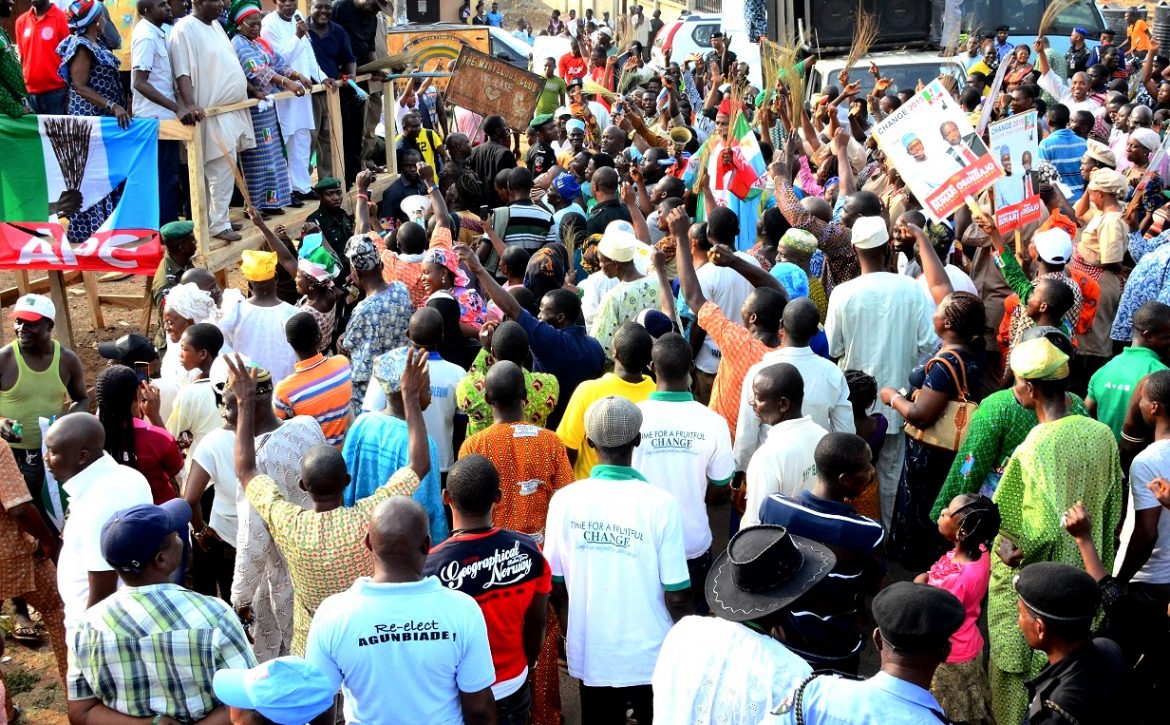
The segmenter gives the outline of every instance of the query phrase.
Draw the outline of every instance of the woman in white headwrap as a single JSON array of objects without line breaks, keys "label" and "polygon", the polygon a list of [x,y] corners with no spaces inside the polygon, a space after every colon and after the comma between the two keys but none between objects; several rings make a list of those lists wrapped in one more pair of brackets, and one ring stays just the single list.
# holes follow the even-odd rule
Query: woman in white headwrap
[{"label": "woman in white headwrap", "polygon": [[[1078,218],[1088,221],[1073,254],[1071,266],[1094,278],[1098,283],[1100,291],[1097,309],[1092,328],[1086,333],[1078,337],[1078,356],[1084,369],[1078,370],[1078,378],[1088,376],[1112,355],[1110,332],[1122,291],[1121,264],[1127,248],[1130,227],[1125,218],[1125,207],[1121,201],[1128,192],[1129,185],[1124,175],[1112,169],[1100,168],[1093,171],[1083,199],[1088,199],[1088,209],[1081,215],[1082,203],[1078,202]],[[1130,146],[1137,144],[1131,137]]]},{"label": "woman in white headwrap", "polygon": [[1133,221],[1139,225],[1160,206],[1164,198],[1162,194],[1163,183],[1160,174],[1150,164],[1161,143],[1158,133],[1148,128],[1134,128],[1129,135],[1126,148],[1126,158],[1131,164],[1125,173],[1129,189],[1122,199],[1129,200],[1142,188],[1137,215]]},{"label": "woman in white headwrap", "polygon": [[169,290],[165,298],[162,322],[168,342],[161,364],[161,376],[155,383],[160,392],[160,415],[163,421],[168,418],[174,402],[182,388],[191,381],[189,374],[183,367],[179,359],[180,351],[179,341],[184,331],[192,325],[202,322],[214,322],[219,311],[211,295],[193,283],[179,284]]}]

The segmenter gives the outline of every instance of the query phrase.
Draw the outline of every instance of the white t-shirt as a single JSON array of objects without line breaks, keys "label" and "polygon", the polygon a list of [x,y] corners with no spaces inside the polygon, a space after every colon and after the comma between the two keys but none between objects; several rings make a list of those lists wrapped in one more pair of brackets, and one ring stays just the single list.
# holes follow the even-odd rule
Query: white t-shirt
[{"label": "white t-shirt", "polygon": [[734,450],[738,470],[746,471],[749,460],[764,440],[769,427],[762,423],[750,404],[753,382],[757,374],[766,367],[780,363],[791,363],[801,375],[804,385],[802,412],[827,431],[854,433],[855,429],[852,406],[849,400],[849,390],[842,370],[829,361],[817,355],[808,347],[782,347],[766,353],[759,363],[752,366],[745,375],[741,389]]},{"label": "white t-shirt", "polygon": [[605,273],[600,270],[591,274],[579,283],[578,287],[582,295],[582,312],[586,329],[590,329],[600,309],[602,301],[606,294],[618,285],[620,279],[606,277]]},{"label": "white t-shirt", "polygon": [[569,625],[566,637],[569,674],[590,686],[624,687],[649,684],[662,640],[673,624],[664,599],[664,588],[676,591],[690,588],[682,531],[682,509],[676,497],[636,477],[640,474],[627,467],[599,465],[593,468],[594,476],[556,491],[549,505],[544,553],[555,580],[563,580],[568,590]]},{"label": "white t-shirt", "polygon": [[64,623],[68,637],[82,620],[88,606],[89,590],[89,572],[111,571],[112,567],[103,557],[101,547],[102,528],[115,514],[133,506],[153,503],[153,496],[146,478],[135,469],[119,464],[108,454],[104,454],[62,486],[69,496],[69,511],[62,535],[62,549],[57,565],[58,588],[64,605]]},{"label": "white t-shirt", "polygon": [[236,352],[242,354],[258,366],[269,371],[274,381],[281,381],[293,374],[297,357],[287,340],[284,328],[288,319],[298,313],[300,309],[282,301],[273,306],[259,306],[245,301],[226,312],[219,325],[227,343]]},{"label": "white t-shirt", "polygon": [[741,527],[760,525],[760,508],[769,494],[780,493],[790,497],[796,497],[802,492],[813,488],[817,477],[814,453],[816,446],[828,432],[812,420],[809,415],[798,419],[784,421],[772,427],[767,434],[767,438],[751,458],[746,471],[746,509],[741,522]]},{"label": "white t-shirt", "polygon": [[[1155,478],[1170,475],[1170,440],[1158,440],[1151,444],[1134,458],[1130,468],[1130,504],[1127,508],[1121,536],[1119,552],[1115,560],[1115,576],[1120,569],[1136,523],[1136,511],[1162,507],[1153,494],[1146,486]],[[1148,560],[1133,577],[1131,581],[1158,584],[1170,583],[1170,513],[1161,510],[1158,521],[1157,540]]]},{"label": "white t-shirt", "polygon": [[[207,377],[189,384],[182,388],[175,401],[170,414],[166,420],[166,429],[177,440],[184,431],[191,433],[191,447],[187,450],[196,450],[205,436],[223,425],[223,420],[212,387]],[[184,466],[184,473],[189,472],[190,460]]]},{"label": "white t-shirt", "polygon": [[682,506],[683,532],[686,557],[692,559],[704,554],[711,547],[712,537],[705,499],[708,482],[723,485],[729,483],[735,471],[729,428],[723,417],[709,408],[694,400],[690,393],[654,392],[649,399],[637,404],[642,411],[641,444],[634,450],[632,465],[656,486],[674,495]]},{"label": "white t-shirt", "polygon": [[769,711],[779,707],[812,671],[807,663],[769,635],[753,630],[746,625],[712,617],[687,616],[674,625],[664,641],[653,676],[654,706],[655,720],[667,723],[706,723],[722,725],[757,725]]},{"label": "white t-shirt", "polygon": [[[131,39],[131,71],[142,70],[149,73],[147,83],[163,97],[175,101],[176,97],[169,54],[164,31],[159,27],[141,18],[133,27]],[[176,119],[175,113],[166,108],[155,103],[132,87],[132,94],[134,113],[135,117],[168,120]]]},{"label": "white t-shirt", "polygon": [[459,693],[475,693],[490,687],[496,679],[485,622],[480,606],[467,594],[443,587],[433,575],[418,582],[395,584],[373,582],[370,577],[358,578],[350,589],[325,599],[313,617],[306,646],[305,658],[329,677],[334,687],[340,686],[344,695],[344,720],[351,725],[463,724]]},{"label": "white t-shirt", "polygon": [[194,451],[193,458],[209,475],[214,494],[212,509],[207,519],[208,524],[224,541],[237,548],[238,519],[237,506],[237,490],[239,486],[234,464],[234,454],[236,435],[234,430],[219,428],[206,435]]},{"label": "white t-shirt", "polygon": [[[447,472],[454,461],[453,440],[454,418],[458,411],[455,396],[457,384],[468,374],[462,367],[445,360],[437,353],[429,353],[428,364],[431,393],[431,403],[423,413],[426,430],[436,446],[441,472]],[[367,389],[362,405],[362,410],[376,412],[386,410],[387,400],[383,387],[379,384],[371,384]]]},{"label": "white t-shirt", "polygon": [[[728,320],[739,325],[743,324],[741,315],[743,304],[754,288],[742,275],[728,267],[722,267],[712,263],[706,263],[695,271],[701,289],[705,298],[718,306]],[[695,361],[695,368],[710,375],[716,373],[721,356],[718,346],[711,336],[707,335]],[[758,267],[759,263],[755,258],[743,253],[736,254]],[[697,310],[691,310],[692,314],[697,314]]]}]

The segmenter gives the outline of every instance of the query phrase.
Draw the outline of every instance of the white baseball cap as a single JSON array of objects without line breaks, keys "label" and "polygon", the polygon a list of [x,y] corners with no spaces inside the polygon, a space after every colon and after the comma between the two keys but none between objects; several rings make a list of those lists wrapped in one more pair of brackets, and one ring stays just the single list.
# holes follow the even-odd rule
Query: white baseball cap
[{"label": "white baseball cap", "polygon": [[1073,250],[1072,240],[1068,233],[1060,228],[1054,227],[1047,230],[1035,233],[1032,240],[1036,248],[1037,255],[1048,264],[1065,264],[1070,261]]},{"label": "white baseball cap", "polygon": [[856,219],[851,229],[851,242],[854,247],[860,249],[872,249],[886,244],[889,239],[889,233],[884,219],[879,216],[864,216]]},{"label": "white baseball cap", "polygon": [[9,315],[9,319],[17,319],[29,322],[36,322],[44,318],[55,320],[55,306],[47,296],[34,294],[26,294],[19,298],[16,303],[13,312]]}]

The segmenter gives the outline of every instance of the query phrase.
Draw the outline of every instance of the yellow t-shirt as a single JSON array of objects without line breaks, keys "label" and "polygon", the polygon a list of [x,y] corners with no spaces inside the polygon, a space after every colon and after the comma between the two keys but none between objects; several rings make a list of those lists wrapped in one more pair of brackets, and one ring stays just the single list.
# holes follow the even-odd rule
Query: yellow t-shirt
[{"label": "yellow t-shirt", "polygon": [[1142,19],[1137,19],[1133,25],[1127,28],[1127,35],[1130,45],[1130,50],[1134,52],[1143,52],[1147,51],[1151,48],[1149,27],[1146,21]]},{"label": "yellow t-shirt", "polygon": [[609,396],[615,396],[625,398],[636,404],[647,399],[656,388],[655,382],[645,375],[640,383],[628,383],[612,373],[606,373],[601,378],[581,383],[574,392],[568,403],[556,432],[566,447],[578,451],[573,471],[577,480],[588,478],[593,467],[598,461],[597,452],[586,442],[585,414],[589,407],[596,401]]}]

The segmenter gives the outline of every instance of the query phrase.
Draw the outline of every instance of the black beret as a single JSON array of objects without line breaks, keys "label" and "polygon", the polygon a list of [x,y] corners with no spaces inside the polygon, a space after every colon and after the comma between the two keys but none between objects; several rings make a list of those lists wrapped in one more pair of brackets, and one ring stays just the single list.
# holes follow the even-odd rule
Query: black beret
[{"label": "black beret", "polygon": [[1092,619],[1096,614],[1101,598],[1100,589],[1096,581],[1082,569],[1063,563],[1038,562],[1024,567],[1016,578],[1015,587],[1017,593],[1026,606],[1041,618],[1054,621],[1078,622]]},{"label": "black beret", "polygon": [[873,616],[884,640],[897,649],[908,652],[926,652],[942,646],[962,624],[966,614],[963,606],[954,595],[943,589],[927,585],[908,582],[898,582],[883,589],[873,600],[872,607]]}]

